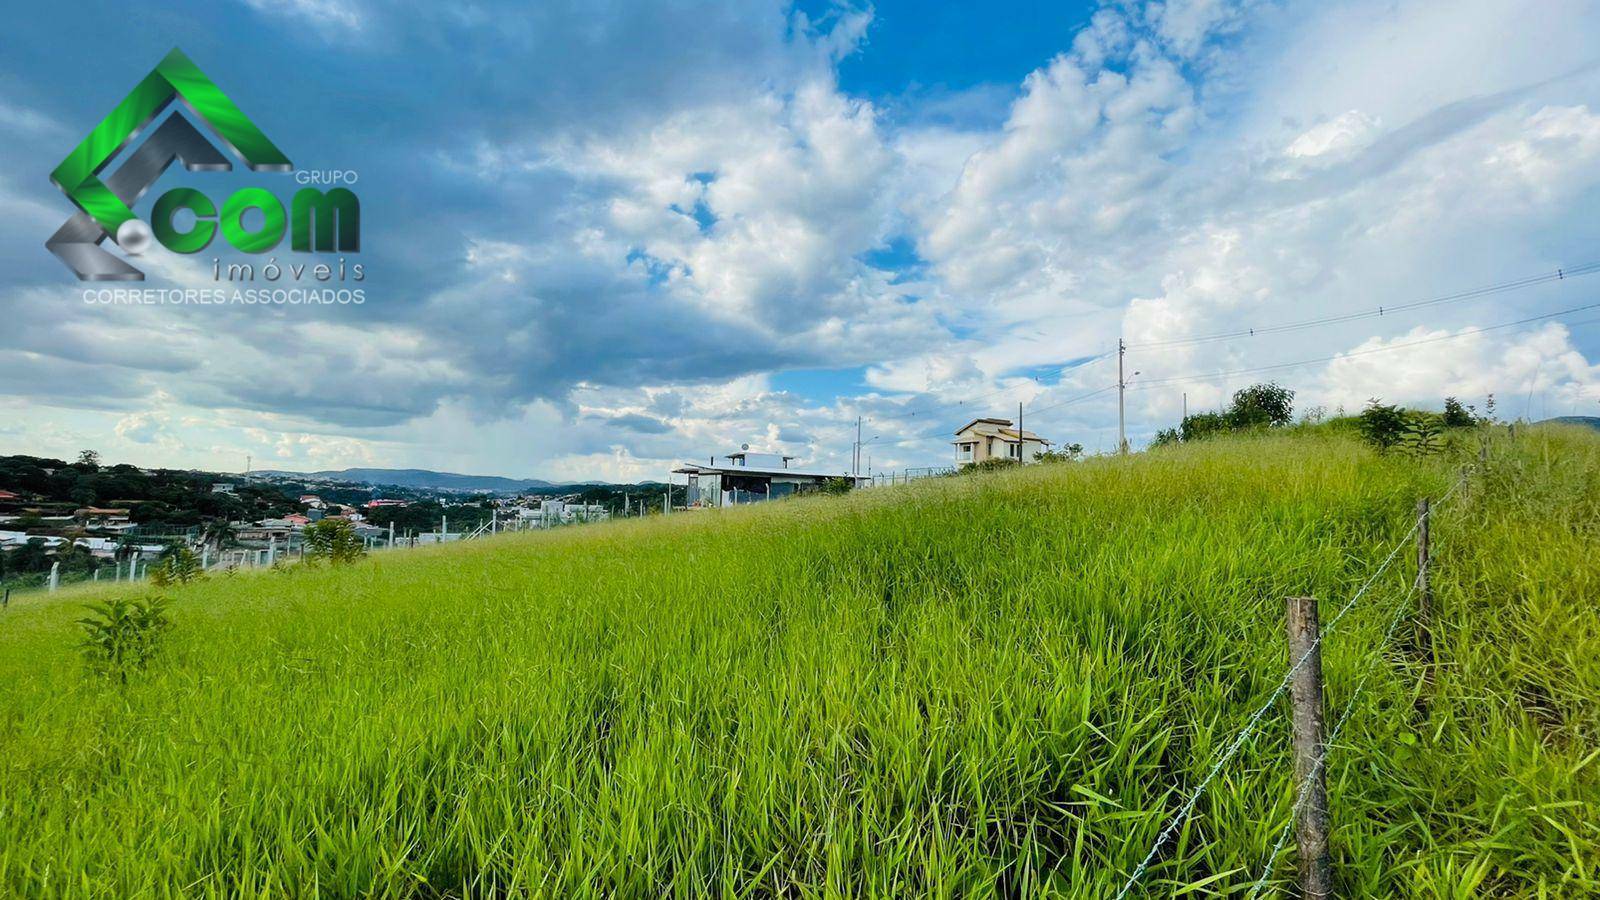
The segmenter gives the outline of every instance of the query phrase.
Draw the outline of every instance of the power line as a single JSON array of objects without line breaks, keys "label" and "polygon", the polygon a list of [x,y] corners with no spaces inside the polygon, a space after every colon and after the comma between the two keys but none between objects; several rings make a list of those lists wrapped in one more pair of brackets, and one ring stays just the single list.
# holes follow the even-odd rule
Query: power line
[{"label": "power line", "polygon": [[[1071,405],[1090,399],[1115,389],[1116,384],[1105,386],[1090,392],[1055,403],[1032,408],[1029,412],[1036,414]],[[876,437],[865,441],[863,445],[871,445],[876,444],[884,446],[950,437],[952,433],[944,430],[890,440],[886,440]]]},{"label": "power line", "polygon": [[[1002,387],[985,393],[933,405],[892,415],[866,417],[866,421],[872,423],[894,421],[936,411],[946,410],[1011,392],[1014,387]],[[1089,357],[1079,359],[1045,373],[1058,376],[1074,370],[1108,358],[1112,355],[1114,351],[1108,351]],[[1038,376],[1031,376],[1030,380],[1037,381]]]},{"label": "power line", "polygon": [[[1367,319],[1453,302],[1484,297],[1541,284],[1556,282],[1600,272],[1600,261],[1446,295],[1359,312],[1188,338],[1125,345],[1127,349],[1164,348],[1266,334],[1275,334]],[[1142,390],[1185,381],[1204,381],[1287,369],[1452,340],[1599,308],[1600,303],[1593,303],[1499,324],[1469,329],[1458,333],[1297,361],[1208,373],[1192,373],[1141,381],[1125,387]],[[1016,387],[1002,387],[988,392],[889,415],[863,418],[865,422],[884,423],[974,405],[984,400],[1013,391]],[[1048,374],[1059,375],[1109,358],[1117,351],[1107,351],[1058,367]],[[876,438],[857,443],[858,447],[875,443],[888,445],[927,440],[947,435],[942,431],[892,440]],[[1039,413],[1088,399],[1116,388],[1112,385],[1063,402],[1035,408],[1029,411]],[[1594,320],[1568,323],[1579,326]]]},{"label": "power line", "polygon": [[1036,414],[1073,404],[1092,398],[1116,389],[1116,384],[1111,384],[1085,394],[1079,395],[1061,402],[1033,408],[1032,412]]},{"label": "power line", "polygon": [[1550,272],[1428,299],[1393,305],[1381,306],[1365,311],[1217,333],[1207,335],[1127,345],[1129,349],[1172,347],[1261,335],[1281,333],[1378,317],[1443,304],[1496,295],[1537,285],[1561,281],[1600,272],[1600,261],[1569,268],[1559,268]]},{"label": "power line", "polygon": [[[1468,329],[1461,332],[1362,350],[1355,350],[1328,356],[1270,365],[1210,373],[1193,373],[1143,381],[1133,386],[1136,389],[1146,389],[1157,386],[1187,381],[1199,381],[1265,372],[1408,348],[1462,338],[1503,329],[1516,327],[1561,316],[1600,308],[1600,303],[1592,303],[1499,324]],[[1580,325],[1600,320],[1591,319],[1567,324]]]}]

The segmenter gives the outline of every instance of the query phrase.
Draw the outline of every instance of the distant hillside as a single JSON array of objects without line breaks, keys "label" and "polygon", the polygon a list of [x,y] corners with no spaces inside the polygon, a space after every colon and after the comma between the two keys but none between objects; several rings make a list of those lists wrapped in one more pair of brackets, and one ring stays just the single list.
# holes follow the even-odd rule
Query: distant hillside
[{"label": "distant hillside", "polygon": [[568,486],[537,479],[516,479],[498,476],[460,474],[418,469],[351,468],[340,470],[328,470],[312,472],[296,472],[271,470],[261,473],[289,477],[325,479],[375,485],[390,485],[408,488],[471,492],[508,493],[549,490]]},{"label": "distant hillside", "polygon": [[1562,416],[1552,418],[1544,421],[1555,423],[1581,425],[1600,430],[1600,417],[1588,416]]}]

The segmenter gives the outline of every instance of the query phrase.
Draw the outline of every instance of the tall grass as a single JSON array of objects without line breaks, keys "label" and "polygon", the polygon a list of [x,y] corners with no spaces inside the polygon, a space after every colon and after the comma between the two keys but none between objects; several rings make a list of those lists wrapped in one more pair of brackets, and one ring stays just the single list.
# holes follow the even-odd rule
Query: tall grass
[{"label": "tall grass", "polygon": [[[1381,458],[1334,434],[1210,442],[1131,458],[1058,465],[712,514],[689,514],[380,555],[352,567],[221,577],[171,591],[175,624],[162,658],[123,687],[86,672],[75,647],[81,603],[130,586],[24,599],[0,616],[0,893],[21,896],[1107,896],[1115,891],[1217,753],[1285,671],[1283,596],[1344,600],[1410,525],[1414,500],[1443,493],[1463,460]],[[1438,668],[1431,680],[1408,640],[1380,656],[1376,641],[1413,570],[1408,552],[1329,639],[1324,664],[1335,710],[1363,671],[1378,666],[1329,764],[1335,870],[1343,895],[1446,897],[1600,893],[1600,558],[1600,438],[1549,428],[1494,442],[1489,470],[1435,517]],[[1251,883],[1291,803],[1285,717],[1278,712],[1216,782],[1140,885],[1150,895],[1235,893]]]}]

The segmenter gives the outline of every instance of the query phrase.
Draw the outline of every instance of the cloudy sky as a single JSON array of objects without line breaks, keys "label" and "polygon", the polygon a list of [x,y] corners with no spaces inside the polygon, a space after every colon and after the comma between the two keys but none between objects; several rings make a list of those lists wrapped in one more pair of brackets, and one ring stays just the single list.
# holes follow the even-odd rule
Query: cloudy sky
[{"label": "cloudy sky", "polygon": [[[402,466],[549,478],[660,479],[669,464],[749,444],[845,468],[860,415],[874,470],[948,462],[950,432],[974,416],[1015,414],[1048,437],[1109,451],[1116,444],[1115,341],[1129,343],[1129,432],[1134,443],[1254,381],[1272,378],[1297,391],[1297,407],[1357,410],[1369,397],[1437,407],[1448,393],[1479,404],[1492,391],[1506,417],[1600,413],[1600,306],[1600,274],[1542,281],[1410,309],[1394,308],[1600,262],[1600,6],[1590,2],[1140,2],[979,4],[765,2],[453,3],[431,10],[370,0],[248,0],[238,3],[56,5],[9,21],[0,69],[0,452],[67,456],[92,447],[113,461],[219,469]],[[47,177],[59,161],[172,47],[181,47],[301,169],[358,171],[366,303],[341,307],[95,306],[43,244],[72,208]],[[138,207],[180,182],[222,198],[246,182],[289,196],[289,176],[169,171]],[[157,248],[140,257],[149,288],[209,285],[211,252],[187,259]],[[1332,325],[1251,335],[1250,329],[1346,315]]]}]

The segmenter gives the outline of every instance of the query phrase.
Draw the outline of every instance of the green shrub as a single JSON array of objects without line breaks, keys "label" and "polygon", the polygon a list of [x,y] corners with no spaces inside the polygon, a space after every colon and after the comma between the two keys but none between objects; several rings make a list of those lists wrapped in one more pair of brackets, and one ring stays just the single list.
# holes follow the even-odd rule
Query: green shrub
[{"label": "green shrub", "polygon": [[150,579],[156,587],[165,587],[174,584],[187,584],[204,576],[198,556],[186,546],[174,545],[164,552],[162,557],[150,572]]},{"label": "green shrub", "polygon": [[366,553],[364,545],[353,524],[344,519],[324,519],[307,527],[303,536],[306,555],[313,560],[325,560],[335,565],[349,564],[363,557]]},{"label": "green shrub", "polygon": [[959,467],[957,471],[961,474],[971,474],[996,471],[1009,469],[1017,465],[1017,461],[1008,457],[991,457],[982,461]]},{"label": "green shrub", "polygon": [[1294,391],[1272,382],[1250,386],[1235,392],[1231,405],[1226,414],[1227,425],[1236,430],[1260,427],[1280,427],[1288,424],[1292,419]]},{"label": "green shrub", "polygon": [[130,672],[143,670],[158,651],[162,638],[173,626],[166,614],[168,601],[157,595],[140,600],[117,598],[88,605],[92,615],[78,620],[86,637],[80,646],[91,669],[101,674],[117,677],[125,684]]},{"label": "green shrub", "polygon": [[1478,424],[1476,417],[1454,397],[1446,397],[1444,405],[1444,412],[1441,418],[1442,425],[1446,428],[1455,428],[1472,427]]},{"label": "green shrub", "polygon": [[1083,446],[1079,443],[1070,443],[1061,446],[1058,450],[1048,450],[1035,455],[1035,459],[1040,462],[1070,462],[1080,460],[1083,454]]},{"label": "green shrub", "polygon": [[1422,412],[1412,412],[1407,415],[1406,438],[1406,449],[1414,455],[1420,456],[1434,454],[1443,450],[1441,418],[1430,413]]},{"label": "green shrub", "polygon": [[1358,429],[1364,441],[1383,453],[1402,442],[1407,436],[1409,423],[1405,412],[1395,405],[1383,405],[1377,398],[1373,398],[1358,417]]},{"label": "green shrub", "polygon": [[[1292,422],[1294,390],[1269,382],[1250,386],[1236,391],[1228,408],[1220,412],[1203,412],[1185,416],[1177,429],[1164,429],[1157,432],[1152,447],[1202,439],[1221,434],[1258,428],[1274,428],[1286,426]],[[1318,408],[1316,416],[1319,421],[1323,412]]]},{"label": "green shrub", "polygon": [[1230,423],[1224,414],[1213,412],[1191,414],[1183,419],[1180,428],[1182,441],[1187,442],[1225,433],[1230,430]]},{"label": "green shrub", "polygon": [[841,495],[850,493],[854,488],[854,479],[847,477],[837,477],[828,479],[821,485],[820,492],[829,495]]}]

